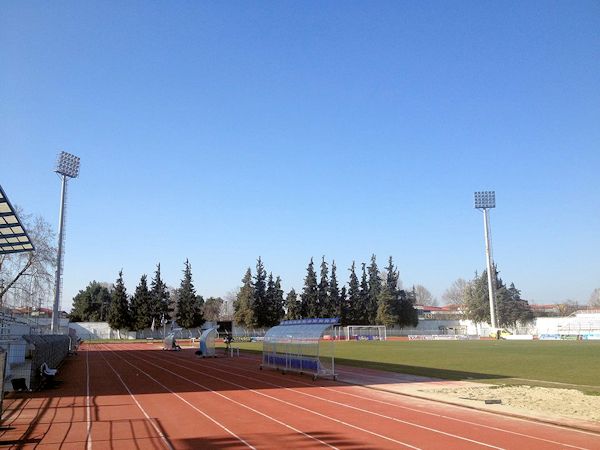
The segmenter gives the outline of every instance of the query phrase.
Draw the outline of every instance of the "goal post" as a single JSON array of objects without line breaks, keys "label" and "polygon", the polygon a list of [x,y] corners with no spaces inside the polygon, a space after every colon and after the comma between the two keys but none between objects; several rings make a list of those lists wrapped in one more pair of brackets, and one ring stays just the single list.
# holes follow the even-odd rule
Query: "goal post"
[{"label": "goal post", "polygon": [[344,336],[345,340],[387,340],[387,333],[386,326],[380,325],[351,325],[344,327]]}]

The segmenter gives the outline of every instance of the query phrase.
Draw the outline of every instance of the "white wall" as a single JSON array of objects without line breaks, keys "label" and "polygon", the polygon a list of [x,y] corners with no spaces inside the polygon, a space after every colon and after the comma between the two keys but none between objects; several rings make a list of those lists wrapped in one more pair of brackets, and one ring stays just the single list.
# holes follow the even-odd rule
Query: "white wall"
[{"label": "white wall", "polygon": [[[118,339],[119,336],[116,330],[112,330],[107,322],[71,322],[68,327],[74,330],[78,337],[84,340],[107,339]],[[137,333],[124,330],[122,330],[120,334],[121,339],[135,339]]]}]

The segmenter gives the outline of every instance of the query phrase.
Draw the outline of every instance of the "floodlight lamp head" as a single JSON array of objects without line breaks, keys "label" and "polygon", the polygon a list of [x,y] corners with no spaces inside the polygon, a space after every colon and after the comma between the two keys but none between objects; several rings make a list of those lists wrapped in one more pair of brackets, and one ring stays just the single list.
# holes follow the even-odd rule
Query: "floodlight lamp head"
[{"label": "floodlight lamp head", "polygon": [[474,207],[477,209],[484,209],[495,208],[495,191],[478,191],[474,193]]},{"label": "floodlight lamp head", "polygon": [[55,172],[68,177],[72,178],[76,178],[79,174],[80,162],[80,158],[69,153],[62,151],[59,155],[57,161]]}]

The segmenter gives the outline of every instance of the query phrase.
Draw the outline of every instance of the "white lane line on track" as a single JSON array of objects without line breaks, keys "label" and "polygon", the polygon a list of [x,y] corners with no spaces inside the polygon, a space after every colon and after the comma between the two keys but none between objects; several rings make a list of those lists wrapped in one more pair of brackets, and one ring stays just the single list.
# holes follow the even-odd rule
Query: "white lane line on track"
[{"label": "white lane line on track", "polygon": [[[385,415],[364,409],[327,399],[283,386],[267,382],[261,379],[260,381],[275,387],[306,396],[342,407],[354,410],[407,425],[432,432],[450,437],[456,439],[473,443],[498,450],[502,450],[503,448],[447,432],[408,421]],[[221,380],[238,387],[248,388],[233,382],[198,371],[179,364],[174,364],[180,366],[198,373],[201,373],[205,376],[219,380]],[[257,380],[257,377],[249,377],[237,374],[232,374],[250,380]],[[230,375],[232,373],[217,368],[215,369],[213,364],[211,368]],[[251,389],[248,389],[263,395],[267,395]],[[294,405],[299,408],[303,408],[297,405]],[[180,359],[174,357],[171,359]],[[284,401],[279,399],[279,401]]]},{"label": "white lane line on track", "polygon": [[[445,415],[426,411],[385,401],[350,393],[335,389],[323,386],[317,386],[296,379],[298,383],[308,387],[317,387],[328,391],[378,403],[431,416],[459,422],[480,427],[523,437],[531,439],[581,450],[587,450],[587,448],[535,436],[478,423]],[[598,434],[551,424],[537,422],[517,417],[508,417],[502,416],[501,418],[505,420],[515,420],[524,422],[535,425],[542,425],[565,430],[581,433],[599,438]],[[283,386],[262,380],[266,383],[278,387],[283,387]],[[249,373],[253,373],[250,369],[238,368],[241,370]],[[396,395],[395,393],[377,390],[385,394]],[[486,411],[481,412],[498,417],[498,414],[490,413]],[[447,405],[458,409],[464,408],[456,405]],[[420,400],[435,403],[435,401],[418,398]],[[222,372],[231,373],[230,371],[221,370]],[[352,386],[355,387],[365,389],[361,386]],[[274,376],[267,375],[273,378]]]},{"label": "white lane line on track", "polygon": [[[245,390],[290,406],[310,413],[326,419],[360,431],[403,446],[417,450],[421,450],[419,448],[409,444],[369,430],[357,426],[309,409],[286,401],[238,384],[226,381],[220,378],[210,376],[210,377],[241,388]],[[184,377],[157,364],[151,362],[142,358],[136,357],[139,360],[159,368],[176,376],[211,392],[221,395],[223,395],[194,381]],[[190,369],[193,371],[201,374],[205,376],[209,376],[205,373]],[[179,366],[190,370],[189,367],[182,366],[177,364]]]},{"label": "white lane line on track", "polygon": [[165,445],[169,450],[175,450],[171,444],[167,438],[162,432],[155,422],[147,413],[138,401],[128,386],[124,381],[120,375],[105,357],[102,354],[102,357],[106,363],[112,370],[119,379],[131,397],[145,417],[151,424],[154,429],[160,437]]},{"label": "white lane line on track", "polygon": [[[540,437],[483,424],[437,413],[430,412],[364,396],[350,393],[322,386],[317,386],[326,390],[357,398],[391,406],[397,408],[411,411],[431,416],[454,421],[522,437],[581,450],[588,450],[588,447],[581,447]],[[579,429],[543,422],[532,420],[526,418],[510,416],[510,417],[500,415],[496,413],[483,410],[477,410],[477,412],[496,418],[500,417],[502,420],[522,422],[536,426],[540,426],[596,437],[600,437],[598,433],[591,432]],[[410,398],[415,398],[419,400],[435,404],[441,404],[433,400],[397,393],[377,389],[376,392],[391,395],[399,395]],[[256,358],[243,355],[240,359],[244,359],[253,362],[260,363],[260,358]],[[450,408],[460,410],[464,410],[467,408],[457,405],[443,403]],[[309,387],[316,387],[315,385],[298,380],[299,383]],[[365,386],[356,385],[352,386],[358,389],[373,390]],[[254,373],[253,371],[243,368],[239,368],[249,373]]]},{"label": "white lane line on track", "polygon": [[[308,387],[318,387],[333,392],[399,408],[412,411],[423,414],[446,419],[502,432],[521,436],[532,439],[582,450],[587,450],[587,448],[564,443],[526,434],[495,427],[492,426],[440,414],[430,412],[364,396],[350,393],[325,386],[317,386],[300,380],[296,380],[298,383]],[[595,437],[600,437],[599,433],[589,432],[584,430],[543,422],[536,421],[520,417],[506,416],[502,416],[496,413],[481,410],[477,410],[477,413],[482,413],[494,417],[499,417],[504,420],[509,421],[518,421],[528,423],[532,425],[554,428],[579,434],[583,434]],[[431,403],[439,403],[434,400],[387,391],[379,389],[375,389],[376,392],[389,395],[398,395]],[[442,404],[455,409],[467,409],[463,406],[443,403]],[[349,386],[359,389],[370,389],[364,386],[347,384]],[[239,369],[249,373],[254,373],[253,371],[244,368],[238,367]],[[248,360],[255,361],[255,359],[247,358]],[[274,378],[274,376],[268,375],[269,377]],[[342,385],[337,387],[344,387]]]},{"label": "white lane line on track", "polygon": [[[328,447],[337,450],[337,448],[309,434],[303,432],[268,415],[248,406],[227,397],[220,393],[212,391],[198,383],[188,380],[183,377],[180,378],[190,381],[206,390],[218,395],[221,397],[252,411],[303,435]],[[144,373],[149,378],[176,396],[181,400],[203,415],[249,447],[255,449],[254,447],[249,444],[240,437],[236,435],[230,430],[213,419],[200,410],[188,401],[161,383],[142,369],[134,365],[130,362],[118,356],[118,353],[108,349],[111,351],[128,364]],[[161,367],[161,369],[179,376],[179,375]]]},{"label": "white lane line on track", "polygon": [[89,362],[89,349],[86,349],[86,424],[87,428],[86,439],[86,450],[92,450],[91,422],[90,392]]},{"label": "white lane line on track", "polygon": [[[337,448],[313,436],[291,426],[253,408],[236,401],[225,396],[217,392],[212,391],[204,386],[198,383],[193,382],[204,389],[222,397],[232,402],[249,410],[258,414],[283,426],[289,429],[302,435],[318,442],[330,448],[338,450]],[[148,377],[153,379],[157,383],[162,385],[161,383],[155,380],[148,374],[144,372]],[[184,401],[189,404],[185,399]],[[140,369],[136,367],[137,369],[142,370]],[[132,365],[131,363],[128,364]]]}]

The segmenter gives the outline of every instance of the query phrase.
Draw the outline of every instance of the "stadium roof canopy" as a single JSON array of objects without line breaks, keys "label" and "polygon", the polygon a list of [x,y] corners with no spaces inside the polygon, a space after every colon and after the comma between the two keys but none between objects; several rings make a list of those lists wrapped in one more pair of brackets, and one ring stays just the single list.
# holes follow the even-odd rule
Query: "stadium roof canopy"
[{"label": "stadium roof canopy", "polygon": [[35,251],[35,248],[17,215],[15,210],[11,204],[1,186],[0,187],[0,255],[4,254]]}]

